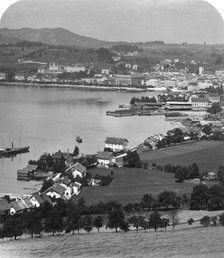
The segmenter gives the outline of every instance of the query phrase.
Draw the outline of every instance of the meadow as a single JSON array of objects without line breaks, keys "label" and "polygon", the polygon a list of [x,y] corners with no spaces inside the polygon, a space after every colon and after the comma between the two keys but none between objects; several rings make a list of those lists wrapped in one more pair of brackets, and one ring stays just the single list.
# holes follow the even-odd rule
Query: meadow
[{"label": "meadow", "polygon": [[220,165],[224,165],[224,160],[223,156],[224,150],[224,141],[197,141],[199,142],[190,143],[177,146],[170,147],[163,149],[152,151],[142,152],[140,155],[141,160],[150,163],[150,164],[155,163],[159,165],[164,165],[168,164],[177,165],[188,166],[194,164],[195,162],[198,166],[201,173],[208,171],[208,172],[212,171],[217,172]]},{"label": "meadow", "polygon": [[[6,258],[18,258],[22,257],[26,258],[45,257],[77,257],[82,258],[97,257],[101,258],[112,257],[120,258],[121,257],[133,258],[140,257],[144,258],[157,257],[161,258],[166,257],[173,257],[171,258],[183,257],[194,258],[223,257],[224,248],[223,241],[224,227],[220,226],[201,227],[199,223],[195,223],[191,226],[185,225],[176,226],[174,232],[169,226],[166,231],[160,228],[157,232],[149,228],[146,233],[141,230],[138,233],[134,230],[127,233],[122,232],[114,233],[114,230],[106,230],[102,228],[100,234],[95,230],[89,233],[82,232],[78,235],[64,234],[56,236],[45,235],[41,238],[34,239],[27,237],[16,241],[10,240],[4,240],[0,242],[0,256]],[[200,218],[204,215],[215,215],[219,212],[191,211],[186,212],[184,219],[191,217],[195,219]]]},{"label": "meadow", "polygon": [[[185,194],[190,194],[194,185],[194,184],[185,182],[180,184],[175,182],[174,175],[172,174],[159,171],[155,171],[151,169],[127,168],[113,168],[113,175],[114,179],[109,186],[95,186],[84,188],[77,198],[83,197],[85,200],[87,205],[89,205],[100,202],[117,201],[123,204],[132,202],[130,203],[140,202],[143,195],[147,193],[151,194],[154,196],[156,196],[163,191],[173,191],[180,195]],[[92,175],[97,174],[101,174],[106,175],[111,173],[111,169],[94,169],[89,171]]]}]

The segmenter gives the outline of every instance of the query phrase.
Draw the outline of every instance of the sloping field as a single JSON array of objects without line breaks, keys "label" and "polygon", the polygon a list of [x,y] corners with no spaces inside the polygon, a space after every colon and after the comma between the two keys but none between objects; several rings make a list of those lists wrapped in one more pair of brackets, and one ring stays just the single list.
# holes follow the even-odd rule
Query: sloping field
[{"label": "sloping field", "polygon": [[[177,193],[182,195],[183,193],[190,194],[194,185],[195,184],[185,183],[175,183],[173,174],[155,171],[150,169],[124,168],[117,168],[113,169],[114,179],[110,185],[103,187],[102,186],[96,187],[88,187],[82,190],[82,191],[78,198],[83,197],[86,201],[87,205],[100,202],[117,201],[123,203],[136,202],[140,202],[143,195],[147,193],[151,194],[155,196],[164,191],[173,191]],[[92,172],[94,174],[99,174],[108,173],[104,170],[98,170],[98,172],[95,168]]]},{"label": "sloping field", "polygon": [[198,142],[186,144],[181,145],[153,151],[143,152],[140,155],[141,160],[146,161],[149,163],[156,163],[162,165],[170,164],[183,165],[187,166],[192,164],[197,163],[201,172],[212,171],[216,172],[220,165],[224,165],[224,141],[198,141]]},{"label": "sloping field", "polygon": [[52,257],[77,257],[82,258],[97,257],[101,258],[112,257],[136,258],[137,257],[148,258],[179,257],[202,258],[224,257],[224,251],[223,239],[224,231],[224,227],[210,227],[206,228],[200,227],[192,227],[188,226],[184,229],[178,229],[178,226],[173,232],[170,228],[165,231],[161,230],[155,233],[152,229],[144,233],[141,231],[137,233],[133,231],[126,233],[121,232],[117,233],[106,231],[100,233],[92,232],[88,234],[83,232],[79,235],[72,235],[68,234],[60,236],[47,236],[37,239],[32,239],[30,238],[13,241],[0,242],[0,256],[6,258],[16,258],[22,257],[26,258],[45,257],[45,258]]}]

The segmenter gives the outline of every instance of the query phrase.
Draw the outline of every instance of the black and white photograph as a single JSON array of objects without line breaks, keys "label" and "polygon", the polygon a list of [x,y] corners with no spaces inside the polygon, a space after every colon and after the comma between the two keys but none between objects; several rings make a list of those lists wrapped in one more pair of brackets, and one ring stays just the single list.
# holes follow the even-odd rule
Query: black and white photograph
[{"label": "black and white photograph", "polygon": [[0,258],[71,258],[224,258],[224,31],[224,2],[218,0],[0,0]]}]

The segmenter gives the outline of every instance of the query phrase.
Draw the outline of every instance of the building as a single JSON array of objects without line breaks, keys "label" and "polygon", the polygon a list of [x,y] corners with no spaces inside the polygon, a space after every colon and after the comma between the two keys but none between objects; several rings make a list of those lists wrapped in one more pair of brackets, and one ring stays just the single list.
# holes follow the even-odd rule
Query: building
[{"label": "building", "polygon": [[30,198],[31,199],[29,199],[33,206],[38,208],[39,207],[45,202],[47,202],[52,205],[53,204],[49,196],[45,193],[43,193],[37,192],[33,194]]},{"label": "building", "polygon": [[64,72],[71,73],[85,72],[87,70],[86,66],[82,65],[81,65],[75,64],[77,65],[69,65],[64,67]]},{"label": "building", "polygon": [[208,98],[200,97],[197,98],[193,97],[192,99],[191,97],[192,108],[195,109],[199,108],[200,109],[205,109],[205,110],[210,106],[210,102]]},{"label": "building", "polygon": [[160,87],[160,80],[158,79],[143,79],[142,81],[142,85],[145,86],[154,88],[154,87],[158,88],[156,87]]},{"label": "building", "polygon": [[104,68],[102,69],[101,70],[101,74],[108,75],[110,74],[110,69],[108,68]]},{"label": "building", "polygon": [[0,81],[2,81],[6,80],[6,73],[2,72],[0,72]]},{"label": "building", "polygon": [[78,162],[74,163],[76,164],[70,166],[65,172],[68,174],[72,174],[74,179],[77,175],[78,176],[82,178],[86,176],[86,171],[87,171],[86,167],[85,167],[81,164]]},{"label": "building", "polygon": [[25,75],[22,73],[17,73],[16,75],[15,73],[14,80],[17,81],[25,81]]},{"label": "building", "polygon": [[48,188],[45,192],[46,194],[52,198],[58,199],[59,198],[63,198],[65,194],[66,190],[64,187],[57,183],[55,183],[55,184]]},{"label": "building", "polygon": [[109,152],[105,151],[103,152],[98,152],[96,156],[97,162],[100,166],[109,166],[107,165],[111,164],[115,163],[115,157],[113,153],[114,152]]},{"label": "building", "polygon": [[202,75],[204,71],[204,67],[203,66],[199,66],[199,75]]},{"label": "building", "polygon": [[215,70],[215,75],[219,77],[219,76],[222,77],[224,76],[224,70],[217,70],[216,72]]},{"label": "building", "polygon": [[64,71],[64,67],[61,65],[56,65],[56,64],[52,62],[53,63],[49,63],[49,67],[47,68],[46,73],[51,74],[62,74]]},{"label": "building", "polygon": [[192,103],[190,102],[185,102],[171,101],[167,101],[165,107],[166,110],[169,111],[191,111],[192,109]]},{"label": "building", "polygon": [[136,86],[138,87],[142,85],[142,81],[144,78],[144,76],[142,75],[125,75],[115,74],[113,78],[114,78],[114,81],[115,85],[126,86]]},{"label": "building", "polygon": [[4,218],[5,216],[9,215],[10,211],[10,206],[9,202],[5,199],[0,199],[0,218]]},{"label": "building", "polygon": [[27,165],[27,167],[22,169],[17,170],[17,180],[21,180],[28,181],[31,179],[33,173],[37,170],[38,166],[39,165],[29,165],[31,164]]},{"label": "building", "polygon": [[107,137],[105,141],[105,148],[109,148],[110,149],[114,152],[117,152],[126,150],[128,144],[128,140],[124,138],[108,137]]}]

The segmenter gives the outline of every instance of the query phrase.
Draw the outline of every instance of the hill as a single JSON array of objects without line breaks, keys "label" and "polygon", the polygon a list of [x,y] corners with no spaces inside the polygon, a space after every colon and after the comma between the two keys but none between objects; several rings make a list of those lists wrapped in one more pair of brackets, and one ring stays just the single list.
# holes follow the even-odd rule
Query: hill
[{"label": "hill", "polygon": [[198,141],[198,142],[181,145],[153,151],[143,152],[140,155],[141,160],[150,163],[155,163],[162,166],[168,164],[177,165],[188,166],[194,163],[197,163],[201,173],[208,171],[212,171],[217,172],[220,165],[224,165],[223,155],[224,147],[224,141]]},{"label": "hill", "polygon": [[50,45],[55,45],[72,46],[93,48],[107,46],[111,46],[118,43],[109,42],[96,39],[80,35],[72,32],[66,29],[60,28],[44,28],[38,29],[26,28],[16,29],[0,28],[0,43],[15,42],[23,40],[30,41],[41,42]]}]

